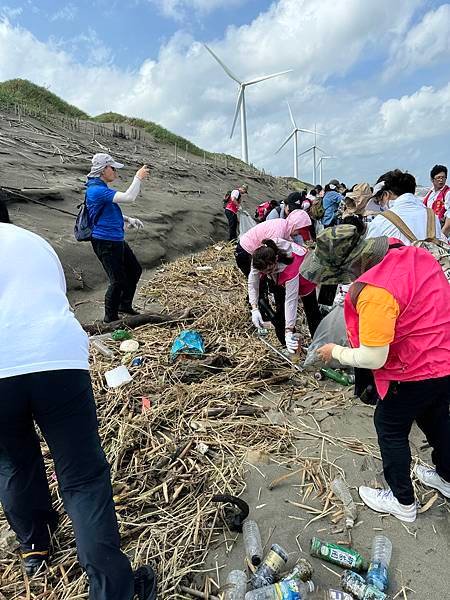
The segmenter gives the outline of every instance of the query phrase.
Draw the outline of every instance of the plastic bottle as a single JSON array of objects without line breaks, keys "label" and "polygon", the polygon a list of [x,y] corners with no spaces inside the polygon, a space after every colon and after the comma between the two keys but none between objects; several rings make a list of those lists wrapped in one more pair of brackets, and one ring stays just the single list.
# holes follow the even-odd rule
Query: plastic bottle
[{"label": "plastic bottle", "polygon": [[324,378],[328,378],[341,384],[341,385],[348,386],[353,384],[355,380],[354,375],[340,372],[330,368],[322,368],[319,373],[316,374],[316,378],[320,380]]},{"label": "plastic bottle", "polygon": [[323,541],[314,536],[311,540],[310,551],[311,555],[342,567],[349,568],[359,571],[365,570],[367,563],[360,553],[352,549],[340,546],[339,545]]},{"label": "plastic bottle", "polygon": [[371,560],[366,579],[367,583],[379,589],[380,591],[385,592],[388,587],[388,569],[392,554],[392,543],[385,535],[378,535],[373,538]]},{"label": "plastic bottle", "polygon": [[247,577],[245,572],[241,570],[232,570],[228,575],[226,582],[224,597],[224,600],[244,600],[247,586]]},{"label": "plastic bottle", "polygon": [[362,577],[356,573],[347,570],[343,572],[341,579],[341,584],[344,590],[345,591],[351,594],[358,600],[387,600],[388,596],[377,588],[366,583]]},{"label": "plastic bottle", "polygon": [[269,586],[247,592],[245,596],[245,600],[306,600],[311,597],[310,595],[314,590],[314,585],[312,581],[309,581],[305,583],[295,579],[289,579]]},{"label": "plastic bottle", "polygon": [[276,544],[273,544],[270,550],[250,580],[250,584],[253,589],[257,589],[266,586],[272,585],[275,581],[278,575],[284,567],[288,559],[288,555],[285,550]]},{"label": "plastic bottle", "polygon": [[110,358],[114,357],[114,352],[106,346],[103,342],[98,339],[92,339],[89,344],[93,347],[103,355],[108,358]]},{"label": "plastic bottle", "polygon": [[348,487],[345,481],[340,477],[335,478],[331,484],[331,488],[336,497],[343,503],[344,507],[344,511],[347,529],[351,529],[354,525],[357,518],[357,509]]},{"label": "plastic bottle", "polygon": [[327,596],[327,600],[353,600],[353,597],[348,594],[347,593],[340,590],[330,589],[329,588]]},{"label": "plastic bottle", "polygon": [[304,582],[311,580],[313,575],[314,569],[310,562],[301,557],[292,570],[288,575],[283,578],[283,581],[290,579],[298,579]]},{"label": "plastic bottle", "polygon": [[112,332],[112,339],[116,341],[123,341],[132,338],[132,334],[127,330],[122,329],[118,329]]},{"label": "plastic bottle", "polygon": [[260,533],[258,525],[254,520],[246,519],[243,524],[242,527],[244,543],[246,551],[246,555],[250,558],[251,562],[254,566],[258,566],[261,563],[263,555],[263,551]]}]

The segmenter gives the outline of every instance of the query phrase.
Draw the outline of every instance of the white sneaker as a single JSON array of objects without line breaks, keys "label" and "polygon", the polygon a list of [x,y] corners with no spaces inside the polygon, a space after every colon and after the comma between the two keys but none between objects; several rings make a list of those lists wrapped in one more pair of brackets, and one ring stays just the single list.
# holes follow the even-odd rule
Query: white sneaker
[{"label": "white sneaker", "polygon": [[426,486],[434,488],[440,491],[446,498],[450,498],[450,484],[441,478],[437,473],[435,469],[429,468],[421,465],[417,465],[414,470],[414,472],[418,479]]},{"label": "white sneaker", "polygon": [[397,500],[390,489],[378,489],[361,486],[359,489],[359,494],[364,503],[373,510],[378,512],[391,514],[402,521],[411,522],[415,522],[417,511],[417,507],[415,502],[410,505],[403,505]]}]

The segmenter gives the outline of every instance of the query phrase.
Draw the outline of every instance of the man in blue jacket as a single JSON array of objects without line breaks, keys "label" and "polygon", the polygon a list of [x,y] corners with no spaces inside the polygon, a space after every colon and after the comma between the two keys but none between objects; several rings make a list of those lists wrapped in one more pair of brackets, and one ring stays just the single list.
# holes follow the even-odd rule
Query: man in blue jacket
[{"label": "man in blue jacket", "polygon": [[322,203],[323,203],[324,213],[322,220],[324,227],[330,227],[337,224],[338,211],[341,203],[343,201],[343,197],[337,190],[340,181],[333,179],[325,187],[325,192]]},{"label": "man in blue jacket", "polygon": [[109,155],[105,153],[98,153],[92,157],[92,167],[87,177],[86,190],[86,203],[91,220],[94,224],[92,234],[92,246],[109,279],[109,285],[105,295],[105,311],[104,322],[108,323],[119,319],[119,312],[131,315],[138,314],[132,304],[138,281],[142,273],[142,269],[132,250],[124,238],[124,231],[125,225],[139,230],[143,228],[143,223],[138,219],[123,215],[120,204],[134,202],[140,190],[141,183],[149,174],[149,169],[145,165],[138,170],[129,188],[124,192],[119,192],[107,186],[117,178],[117,170],[125,166],[121,163],[117,162]]}]

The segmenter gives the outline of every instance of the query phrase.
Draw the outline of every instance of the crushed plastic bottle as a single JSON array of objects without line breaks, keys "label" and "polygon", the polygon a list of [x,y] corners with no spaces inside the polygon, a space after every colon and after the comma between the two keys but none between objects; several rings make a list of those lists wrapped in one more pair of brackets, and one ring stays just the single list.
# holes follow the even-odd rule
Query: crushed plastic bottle
[{"label": "crushed plastic bottle", "polygon": [[243,537],[246,553],[254,566],[257,566],[261,563],[263,555],[263,551],[260,532],[258,525],[254,520],[246,519],[242,525]]},{"label": "crushed plastic bottle", "polygon": [[228,575],[226,582],[224,596],[224,600],[244,600],[247,586],[247,577],[245,572],[241,570],[232,570]]},{"label": "crushed plastic bottle", "polygon": [[93,347],[103,355],[108,358],[110,358],[114,357],[114,352],[105,345],[101,340],[97,339],[91,339],[89,344]]},{"label": "crushed plastic bottle", "polygon": [[283,580],[294,579],[298,579],[304,582],[311,580],[313,575],[314,571],[313,567],[309,561],[301,557],[292,570],[288,575],[283,578]]},{"label": "crushed plastic bottle", "polygon": [[306,600],[311,597],[311,594],[314,590],[314,585],[312,581],[302,582],[297,579],[290,579],[288,580],[284,580],[278,583],[265,587],[247,592],[245,596],[245,600]]},{"label": "crushed plastic bottle", "polygon": [[311,538],[310,554],[315,557],[322,559],[345,568],[353,569],[357,571],[361,571],[366,569],[367,563],[360,553],[355,550],[331,543],[323,541],[316,537]]},{"label": "crushed plastic bottle", "polygon": [[327,600],[353,600],[353,597],[348,594],[347,593],[340,590],[330,589],[329,588],[327,596]]},{"label": "crushed plastic bottle", "polygon": [[271,585],[275,582],[278,575],[281,572],[288,560],[288,555],[284,549],[277,544],[273,544],[270,550],[251,578],[250,585],[253,589],[256,589]]},{"label": "crushed plastic bottle", "polygon": [[340,477],[338,477],[333,480],[331,484],[331,488],[335,496],[343,503],[344,507],[345,520],[347,529],[352,529],[357,518],[357,509],[348,487],[345,481]]},{"label": "crushed plastic bottle", "polygon": [[388,588],[388,582],[389,578],[388,574],[388,570],[392,554],[392,542],[385,535],[378,535],[373,538],[371,560],[366,579],[367,583],[377,588],[382,592],[386,592]]},{"label": "crushed plastic bottle", "polygon": [[366,583],[364,579],[358,574],[348,570],[343,572],[341,579],[341,584],[344,590],[345,591],[351,594],[358,600],[388,600],[388,596],[377,588]]}]

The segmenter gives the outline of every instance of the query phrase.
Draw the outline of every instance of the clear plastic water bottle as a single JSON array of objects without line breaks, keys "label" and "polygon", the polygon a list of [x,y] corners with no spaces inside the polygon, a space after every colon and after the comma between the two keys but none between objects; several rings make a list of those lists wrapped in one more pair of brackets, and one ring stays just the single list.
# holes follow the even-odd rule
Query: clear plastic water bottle
[{"label": "clear plastic water bottle", "polygon": [[346,524],[347,529],[351,529],[354,525],[357,518],[357,509],[348,487],[345,481],[341,477],[337,477],[332,481],[331,486],[333,492],[336,497],[340,499],[343,504]]},{"label": "clear plastic water bottle", "polygon": [[312,581],[304,582],[294,579],[290,579],[265,587],[247,592],[245,596],[245,600],[306,600],[311,597],[311,594],[314,590],[314,585]]},{"label": "clear plastic water bottle", "polygon": [[358,600],[388,600],[388,596],[373,585],[367,584],[363,577],[352,571],[347,570],[343,572],[341,579],[341,584],[344,591],[351,594]]},{"label": "clear plastic water bottle", "polygon": [[254,589],[256,589],[272,585],[275,581],[279,573],[283,570],[288,559],[288,554],[283,548],[276,544],[273,544],[270,550],[250,580],[250,586]]},{"label": "clear plastic water bottle", "polygon": [[246,519],[242,526],[243,536],[246,553],[254,566],[257,566],[261,563],[263,555],[263,551],[260,532],[258,525],[254,520]]},{"label": "clear plastic water bottle", "polygon": [[385,535],[378,535],[373,538],[371,560],[366,579],[367,583],[374,586],[384,592],[388,589],[388,570],[392,554],[392,542]]},{"label": "clear plastic water bottle", "polygon": [[228,575],[226,582],[224,597],[224,600],[244,600],[247,586],[247,577],[245,572],[241,570],[232,570]]},{"label": "clear plastic water bottle", "polygon": [[304,582],[311,580],[313,575],[314,571],[313,567],[310,562],[303,558],[300,558],[292,570],[287,576],[283,577],[283,581],[290,579],[298,579]]}]

